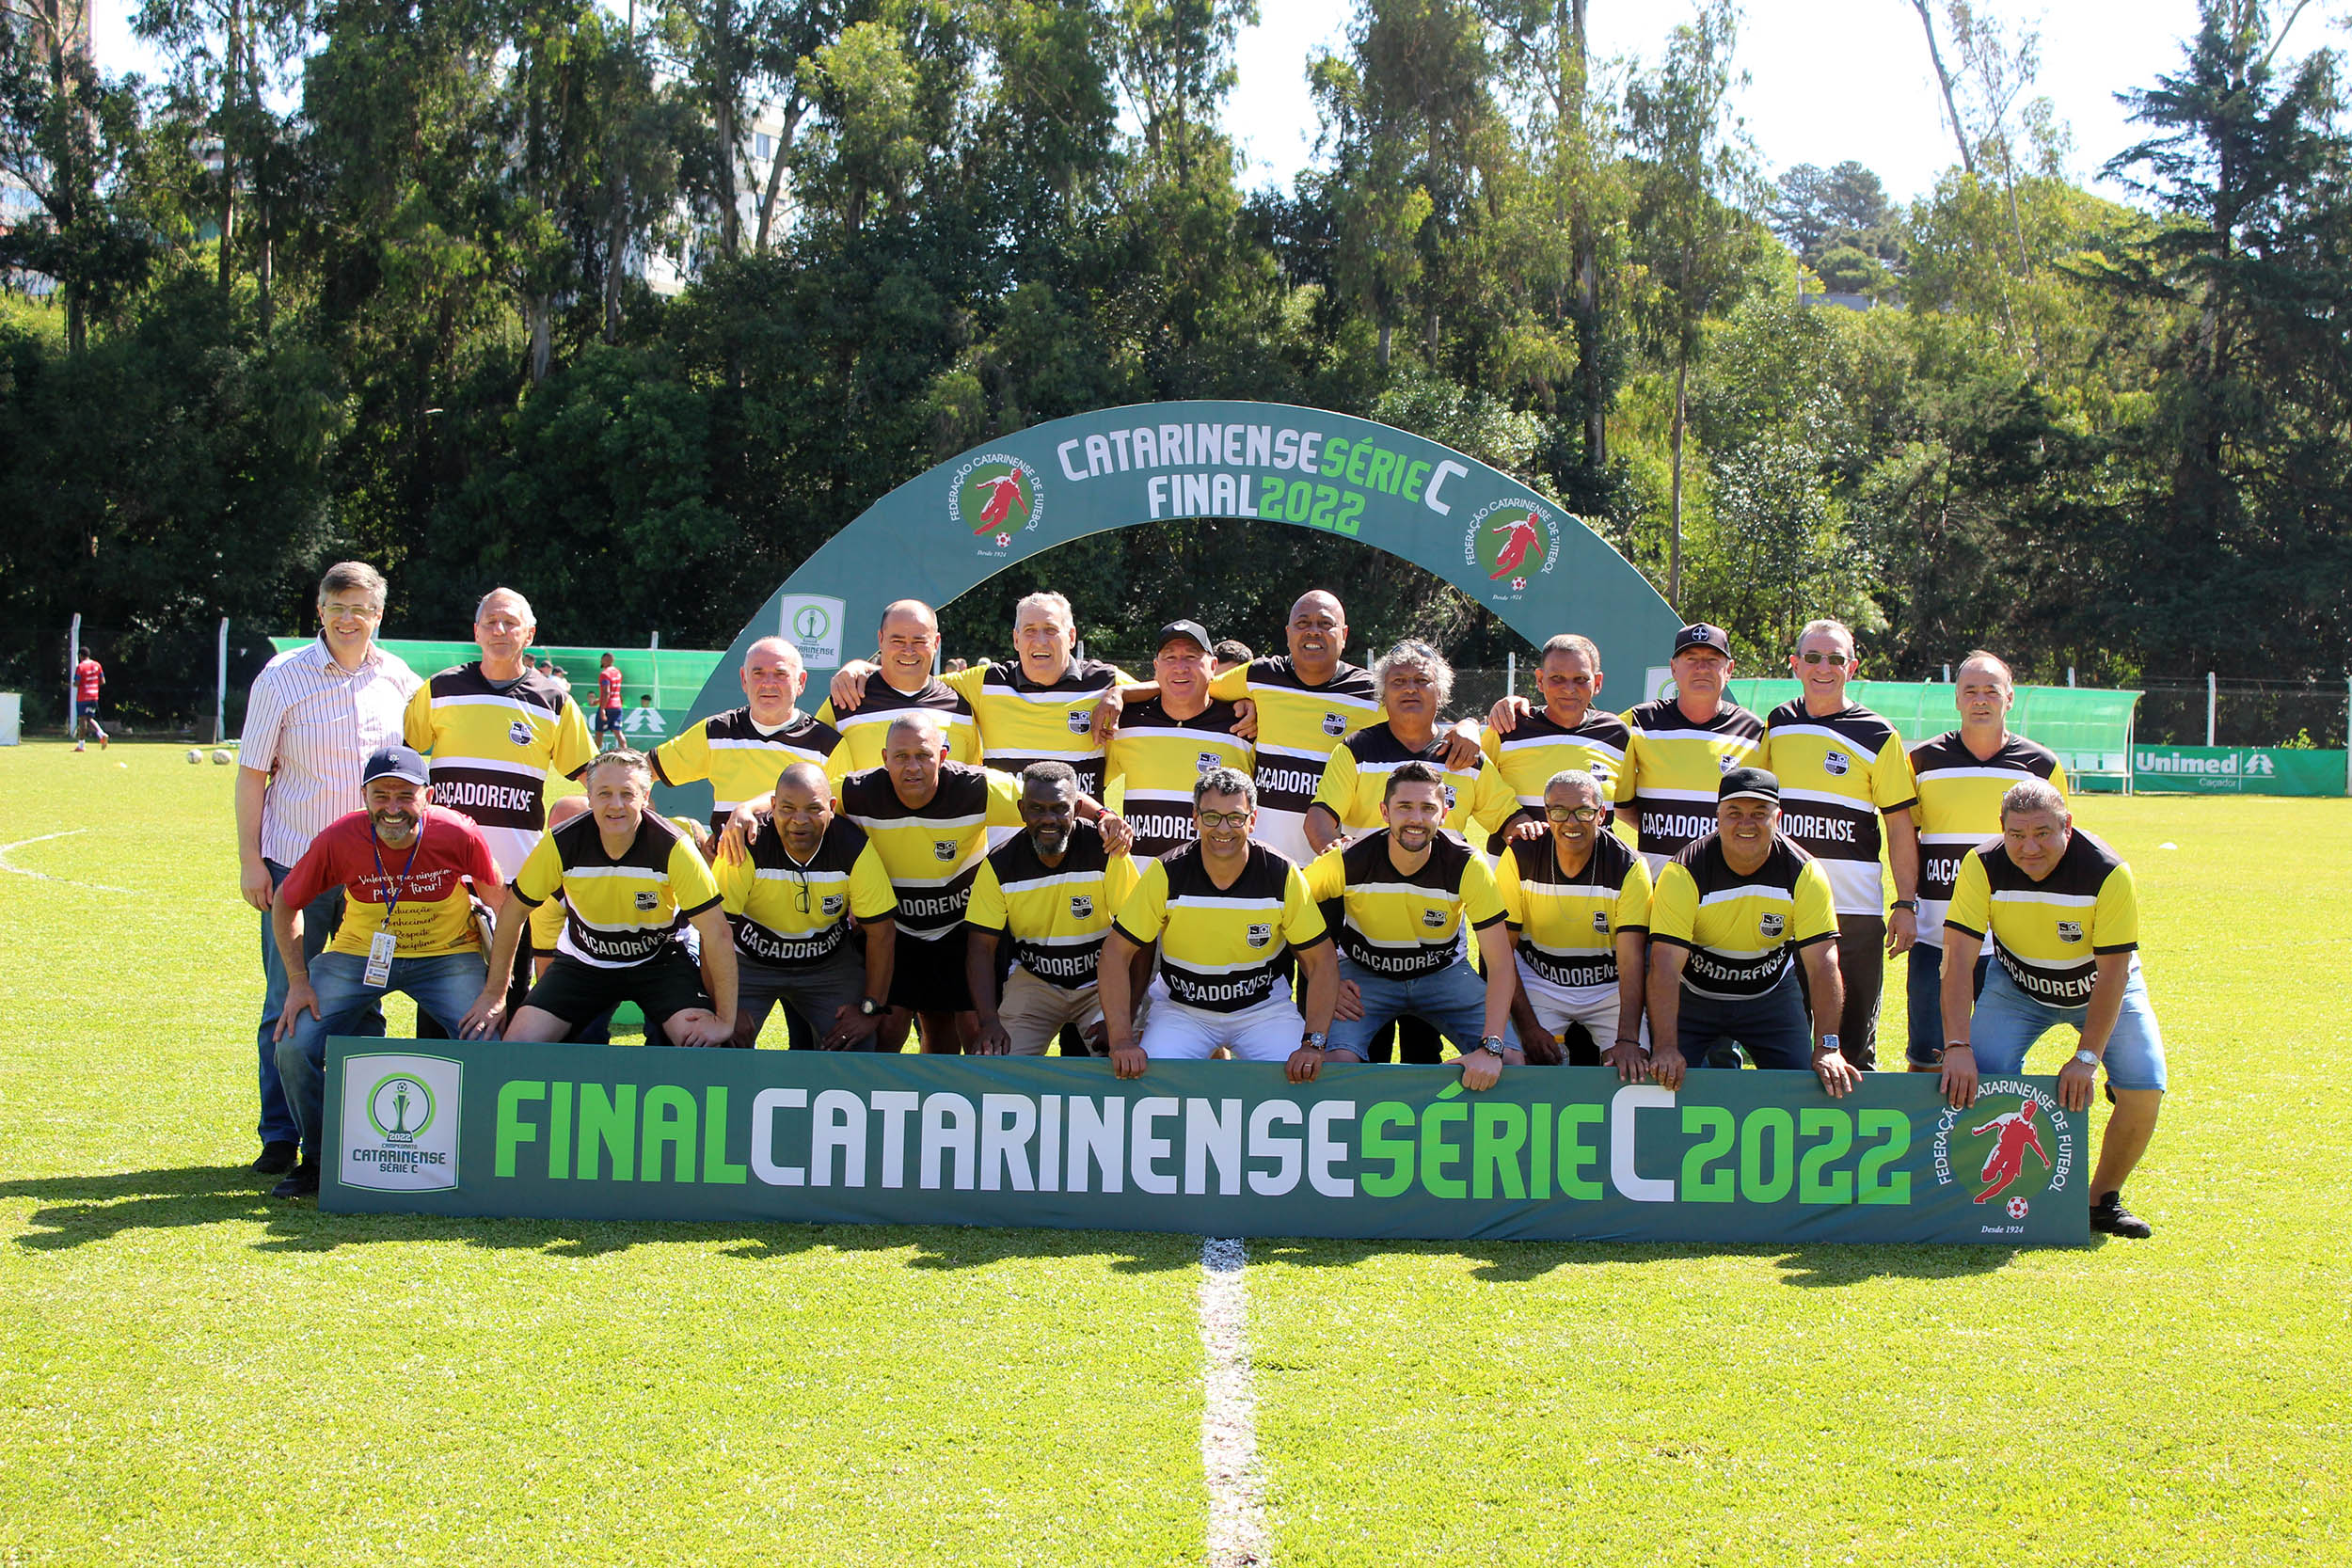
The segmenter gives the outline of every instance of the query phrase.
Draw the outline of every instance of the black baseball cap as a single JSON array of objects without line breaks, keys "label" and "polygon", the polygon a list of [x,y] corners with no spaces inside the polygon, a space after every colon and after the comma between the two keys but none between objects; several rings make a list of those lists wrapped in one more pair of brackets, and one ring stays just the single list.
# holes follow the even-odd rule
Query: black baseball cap
[{"label": "black baseball cap", "polygon": [[370,754],[363,764],[361,784],[381,777],[394,777],[421,785],[429,785],[431,781],[426,763],[418,752],[405,745],[394,745],[382,748]]},{"label": "black baseball cap", "polygon": [[1741,767],[1733,768],[1722,777],[1719,786],[1719,802],[1738,798],[1756,799],[1777,804],[1781,795],[1780,782],[1773,773],[1758,768]]},{"label": "black baseball cap", "polygon": [[1214,641],[1202,626],[1195,621],[1180,619],[1164,625],[1159,631],[1153,646],[1155,652],[1175,638],[1182,637],[1191,640],[1204,652],[1212,652],[1215,646]]},{"label": "black baseball cap", "polygon": [[1677,656],[1693,647],[1711,647],[1728,657],[1732,655],[1727,632],[1722,627],[1708,624],[1698,623],[1685,626],[1677,632],[1673,646],[1673,655]]}]

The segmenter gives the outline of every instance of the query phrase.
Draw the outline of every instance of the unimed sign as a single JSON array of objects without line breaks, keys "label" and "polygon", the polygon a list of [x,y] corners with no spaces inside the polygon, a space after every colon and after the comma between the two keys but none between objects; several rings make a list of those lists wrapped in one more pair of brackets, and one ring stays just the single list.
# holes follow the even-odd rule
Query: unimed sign
[{"label": "unimed sign", "polygon": [[1990,1080],[1973,1110],[1949,1111],[1923,1075],[1870,1074],[1856,1093],[1832,1101],[1809,1073],[1699,1071],[1677,1095],[1596,1069],[1518,1069],[1484,1095],[1464,1092],[1451,1069],[1344,1065],[1294,1086],[1276,1066],[1171,1062],[1123,1083],[1103,1062],[339,1039],[330,1043],[328,1150],[320,1202],[326,1210],[589,1219],[927,1224],[1142,1229],[1250,1236],[1637,1240],[1772,1243],[1819,1241],[2081,1243],[2087,1241],[2088,1117],[2060,1109],[2050,1078]]}]

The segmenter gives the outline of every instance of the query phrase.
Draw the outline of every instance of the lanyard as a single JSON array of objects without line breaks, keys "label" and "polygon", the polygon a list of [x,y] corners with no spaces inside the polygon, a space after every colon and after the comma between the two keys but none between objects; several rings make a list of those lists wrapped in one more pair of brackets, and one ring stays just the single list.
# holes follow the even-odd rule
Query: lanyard
[{"label": "lanyard", "polygon": [[395,882],[388,876],[380,851],[380,838],[371,828],[370,840],[379,881],[391,884],[386,889],[384,928],[389,931],[395,910],[421,845],[425,814],[421,812],[416,841],[412,846],[399,879]]}]

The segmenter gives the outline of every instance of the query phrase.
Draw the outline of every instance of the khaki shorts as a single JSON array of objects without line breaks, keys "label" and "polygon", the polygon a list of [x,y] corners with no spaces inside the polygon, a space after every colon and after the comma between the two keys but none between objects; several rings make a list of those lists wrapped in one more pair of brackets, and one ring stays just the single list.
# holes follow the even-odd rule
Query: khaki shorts
[{"label": "khaki shorts", "polygon": [[1073,990],[1041,980],[1017,962],[1009,973],[998,1006],[999,1019],[1010,1039],[1013,1055],[1043,1056],[1065,1024],[1083,1030],[1100,1024],[1103,1018],[1095,984]]}]

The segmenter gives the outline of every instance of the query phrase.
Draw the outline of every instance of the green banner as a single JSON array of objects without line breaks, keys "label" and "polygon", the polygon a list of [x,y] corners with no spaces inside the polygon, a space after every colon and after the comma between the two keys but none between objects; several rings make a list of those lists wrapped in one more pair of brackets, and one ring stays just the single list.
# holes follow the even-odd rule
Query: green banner
[{"label": "green banner", "polygon": [[2137,743],[2132,748],[2133,788],[2139,793],[2233,793],[2281,796],[2341,797],[2347,793],[2346,752],[2340,750],[2269,748],[2217,748]]},{"label": "green banner", "polygon": [[1116,1081],[1105,1062],[337,1038],[330,1041],[321,1208],[336,1211],[593,1219],[921,1224],[1138,1229],[1247,1236],[1636,1241],[1781,1244],[1813,1242],[1925,1242],[2037,1245],[2086,1243],[2089,1117],[2060,1109],[2052,1078],[1989,1079],[1976,1108],[1949,1111],[1926,1075],[1869,1074],[1859,1091],[1832,1101],[1809,1073],[1700,1071],[1678,1095],[1597,1069],[1514,1069],[1487,1093],[1465,1094],[1452,1069],[1347,1065],[1295,1086],[1275,1065],[1159,1063],[1141,1080]]}]

